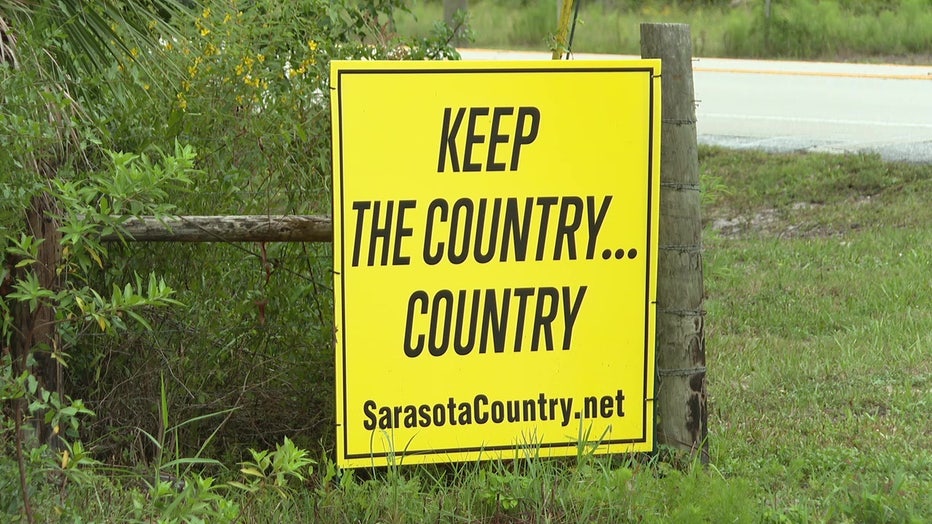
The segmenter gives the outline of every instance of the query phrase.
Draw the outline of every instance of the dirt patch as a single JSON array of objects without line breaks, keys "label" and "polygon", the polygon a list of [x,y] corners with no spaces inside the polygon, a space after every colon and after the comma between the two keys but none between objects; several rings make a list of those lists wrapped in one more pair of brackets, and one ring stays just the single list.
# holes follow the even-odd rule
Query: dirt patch
[{"label": "dirt patch", "polygon": [[[802,202],[797,202],[786,208],[766,208],[750,214],[717,216],[708,218],[706,224],[720,236],[727,238],[740,238],[747,235],[769,235],[781,238],[819,238],[840,237],[851,231],[861,229],[861,223],[832,224],[821,223],[813,218],[812,213],[818,211],[825,204]],[[858,207],[871,204],[873,200],[869,195],[852,200],[850,204]]]},{"label": "dirt patch", "polygon": [[726,238],[738,238],[748,235],[758,235],[773,236],[780,238],[823,238],[842,237],[864,227],[864,221],[870,214],[866,208],[882,206],[883,199],[877,194],[864,194],[853,196],[840,202],[812,202],[800,201],[788,205],[741,212],[727,207],[714,208],[714,212],[704,217],[704,227],[708,227],[720,236]]},{"label": "dirt patch", "polygon": [[721,235],[727,237],[737,237],[748,232],[767,232],[779,221],[778,216],[778,211],[775,209],[766,209],[749,216],[747,215],[728,218],[717,218],[712,221],[712,229]]},{"label": "dirt patch", "polygon": [[737,238],[747,234],[771,234],[782,237],[825,236],[825,233],[814,233],[814,227],[805,223],[794,221],[792,215],[794,211],[802,211],[817,208],[820,204],[800,202],[791,205],[788,210],[781,211],[775,208],[767,208],[748,215],[741,215],[730,217],[719,217],[711,219],[711,229],[726,238]]}]

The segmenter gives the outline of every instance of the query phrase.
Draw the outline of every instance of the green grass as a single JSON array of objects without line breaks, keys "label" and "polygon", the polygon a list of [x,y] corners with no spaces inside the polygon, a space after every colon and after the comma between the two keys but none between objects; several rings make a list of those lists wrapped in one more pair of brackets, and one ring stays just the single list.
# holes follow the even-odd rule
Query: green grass
[{"label": "green grass", "polygon": [[[868,4],[855,2],[772,1],[770,18],[764,15],[764,0],[751,0],[733,5],[728,2],[630,2],[602,0],[584,2],[581,6],[572,50],[581,52],[639,55],[639,25],[643,22],[690,23],[694,56],[715,57],[751,57],[932,63],[932,33],[925,28],[932,27],[932,0],[906,0]],[[469,24],[472,30],[474,47],[548,50],[557,22],[555,3],[549,0],[505,1],[469,1]],[[411,14],[398,14],[396,19],[398,32],[408,35],[426,35],[435,22],[443,19],[442,2],[420,0],[409,3]]]},{"label": "green grass", "polygon": [[[39,517],[93,521],[198,516],[214,522],[237,513],[241,522],[297,521],[316,522],[926,522],[932,515],[932,443],[928,435],[932,397],[932,211],[932,165],[885,163],[877,157],[815,154],[778,155],[702,147],[700,155],[705,201],[704,256],[711,465],[702,468],[663,451],[651,456],[542,460],[523,454],[508,462],[423,466],[338,472],[325,456],[305,480],[276,486],[271,476],[250,494],[220,486],[144,497],[135,482],[117,486],[107,479],[38,484]],[[9,479],[0,502],[16,508],[15,466],[0,461],[0,479]],[[230,464],[220,479],[237,477],[237,466]]]},{"label": "green grass", "polygon": [[773,511],[803,511],[820,519],[850,510],[855,520],[875,520],[868,514],[882,512],[881,521],[902,521],[905,515],[932,515],[932,448],[928,433],[932,385],[932,213],[927,201],[932,192],[932,168],[927,165],[886,164],[871,156],[777,155],[703,150],[702,173],[721,189],[708,210],[705,242],[711,406],[715,422],[710,422],[715,462],[726,475],[759,479],[757,488],[772,498]]}]

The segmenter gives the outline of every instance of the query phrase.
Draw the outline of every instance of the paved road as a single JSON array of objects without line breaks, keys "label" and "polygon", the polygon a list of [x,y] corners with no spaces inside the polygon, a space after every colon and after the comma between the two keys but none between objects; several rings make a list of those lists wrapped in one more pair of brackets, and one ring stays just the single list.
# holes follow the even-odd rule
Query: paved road
[{"label": "paved road", "polygon": [[[694,61],[694,80],[697,102],[698,133],[700,143],[721,145],[734,148],[753,148],[776,151],[879,152],[885,159],[932,163],[932,66],[910,66],[718,59],[699,58]],[[460,49],[465,60],[550,59],[549,53]],[[617,55],[576,54],[573,59],[608,59],[637,57]]]}]

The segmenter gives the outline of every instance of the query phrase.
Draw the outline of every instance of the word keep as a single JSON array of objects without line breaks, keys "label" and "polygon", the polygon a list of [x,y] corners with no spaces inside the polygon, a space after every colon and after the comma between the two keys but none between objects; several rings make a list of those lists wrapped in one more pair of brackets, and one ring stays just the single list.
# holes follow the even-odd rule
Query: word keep
[{"label": "word keep", "polygon": [[[540,124],[540,110],[535,107],[462,107],[456,108],[446,107],[444,111],[439,148],[438,173],[447,171],[447,158],[451,172],[505,171],[507,166],[509,171],[517,171],[522,147],[529,145],[537,138]],[[486,144],[484,157],[477,149],[482,149],[482,144]],[[506,144],[511,143],[510,156]]]}]

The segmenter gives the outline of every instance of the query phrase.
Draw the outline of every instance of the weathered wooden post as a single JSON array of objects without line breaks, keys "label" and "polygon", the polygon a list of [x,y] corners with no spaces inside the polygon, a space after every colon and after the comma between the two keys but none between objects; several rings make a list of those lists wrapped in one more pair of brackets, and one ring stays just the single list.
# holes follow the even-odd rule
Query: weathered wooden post
[{"label": "weathered wooden post", "polygon": [[662,88],[661,179],[657,305],[657,437],[659,443],[698,454],[702,463],[708,463],[706,375],[699,179],[695,102],[691,59],[692,49],[689,26],[684,24],[645,24],[640,25],[642,57],[662,59]]},{"label": "weathered wooden post", "polygon": [[[122,230],[130,237],[125,240],[149,242],[331,242],[333,233],[332,218],[327,216],[293,215],[225,215],[223,216],[185,216],[163,217],[144,216],[132,218],[122,223]],[[121,240],[120,234],[112,233],[101,237],[102,241],[116,241]]]}]

